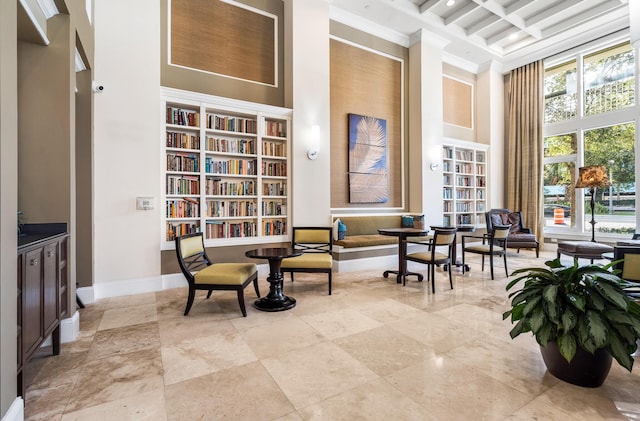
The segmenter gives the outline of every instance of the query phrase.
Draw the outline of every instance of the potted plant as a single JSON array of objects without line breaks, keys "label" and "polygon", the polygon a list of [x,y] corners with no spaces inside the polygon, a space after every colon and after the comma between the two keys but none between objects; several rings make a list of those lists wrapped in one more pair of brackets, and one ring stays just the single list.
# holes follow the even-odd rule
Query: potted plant
[{"label": "potted plant", "polygon": [[617,261],[604,266],[596,265],[578,266],[577,262],[568,267],[563,266],[558,258],[544,263],[548,268],[533,267],[516,270],[511,274],[515,277],[506,287],[507,292],[522,282],[521,288],[510,293],[511,309],[503,314],[503,319],[510,317],[515,325],[510,333],[512,339],[525,332],[531,332],[540,346],[541,352],[548,369],[555,376],[570,383],[588,387],[598,387],[603,383],[609,371],[613,357],[630,372],[634,361],[631,355],[637,348],[637,342],[640,337],[640,304],[631,300],[623,290],[630,285],[610,269]]}]

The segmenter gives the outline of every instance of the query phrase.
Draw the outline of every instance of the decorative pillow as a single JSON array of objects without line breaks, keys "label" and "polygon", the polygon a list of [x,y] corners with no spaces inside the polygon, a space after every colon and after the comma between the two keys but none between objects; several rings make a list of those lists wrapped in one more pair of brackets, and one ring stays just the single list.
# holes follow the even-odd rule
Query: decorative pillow
[{"label": "decorative pillow", "polygon": [[420,229],[424,229],[425,225],[424,220],[424,215],[417,215],[413,217],[413,228]]},{"label": "decorative pillow", "polygon": [[491,221],[492,225],[504,225],[503,219],[502,218],[502,214],[498,214],[494,213],[492,214],[491,215]]},{"label": "decorative pillow", "polygon": [[338,241],[339,239],[339,225],[341,222],[340,218],[338,218],[334,221],[333,226],[333,239],[334,241]]},{"label": "decorative pillow", "polygon": [[414,224],[414,219],[413,217],[408,215],[405,215],[401,217],[401,227],[404,228],[413,228]]},{"label": "decorative pillow", "polygon": [[338,220],[338,240],[344,240],[346,236],[346,233],[347,229],[345,224],[340,220]]},{"label": "decorative pillow", "polygon": [[511,224],[510,233],[514,233],[519,232],[520,228],[520,214],[517,212],[512,212],[507,215],[508,219],[508,224]]}]

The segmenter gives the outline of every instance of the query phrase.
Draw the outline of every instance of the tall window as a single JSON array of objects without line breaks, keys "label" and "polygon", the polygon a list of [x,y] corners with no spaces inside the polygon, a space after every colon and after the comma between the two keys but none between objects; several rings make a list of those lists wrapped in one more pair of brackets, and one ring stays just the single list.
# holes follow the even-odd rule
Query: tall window
[{"label": "tall window", "polygon": [[579,166],[604,165],[612,182],[611,187],[597,190],[595,195],[596,231],[602,235],[606,234],[628,236],[636,230],[636,199],[635,132],[638,110],[635,99],[634,51],[628,42],[596,51],[584,52],[545,69],[544,202],[545,231],[559,231],[589,232],[591,228],[585,213],[590,214],[588,191],[574,188]]}]

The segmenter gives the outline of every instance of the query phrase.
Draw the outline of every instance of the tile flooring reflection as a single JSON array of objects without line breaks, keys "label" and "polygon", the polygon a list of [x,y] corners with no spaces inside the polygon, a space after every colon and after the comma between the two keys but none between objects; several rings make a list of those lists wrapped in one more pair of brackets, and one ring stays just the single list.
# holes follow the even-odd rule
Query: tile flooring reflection
[{"label": "tile flooring reflection", "polygon": [[[405,288],[382,276],[382,270],[334,274],[334,294],[327,296],[326,276],[300,273],[293,284],[286,278],[285,293],[298,299],[295,309],[276,313],[261,312],[248,305],[248,317],[242,318],[234,292],[215,292],[209,301],[199,292],[189,317],[183,317],[186,288],[100,300],[79,311],[81,331],[77,341],[63,345],[60,357],[35,357],[25,371],[27,387],[25,417],[29,420],[385,420],[556,420],[640,419],[640,365],[630,374],[615,363],[604,386],[592,390],[561,382],[547,372],[534,339],[528,335],[510,340],[510,323],[500,317],[508,304],[502,262],[496,263],[496,280],[491,281],[488,269],[481,273],[479,257],[471,257],[472,271],[462,275],[456,271],[453,291],[443,270],[436,271],[436,294],[431,294],[429,284],[410,278]],[[532,251],[509,252],[509,269],[540,264],[556,254],[549,245],[538,260]],[[410,268],[426,274],[426,267],[412,264]],[[251,287],[247,291],[248,304],[255,299]],[[261,280],[261,293],[267,294],[268,284]]]}]

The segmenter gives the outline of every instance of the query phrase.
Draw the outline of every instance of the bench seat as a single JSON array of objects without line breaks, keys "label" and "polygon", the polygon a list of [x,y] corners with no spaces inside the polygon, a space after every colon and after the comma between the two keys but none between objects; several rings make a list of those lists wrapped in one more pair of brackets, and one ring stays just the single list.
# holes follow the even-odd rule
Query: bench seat
[{"label": "bench seat", "polygon": [[334,244],[346,248],[366,247],[384,245],[397,244],[397,237],[394,237],[377,234],[367,234],[363,235],[349,235],[343,239],[334,242]]}]

